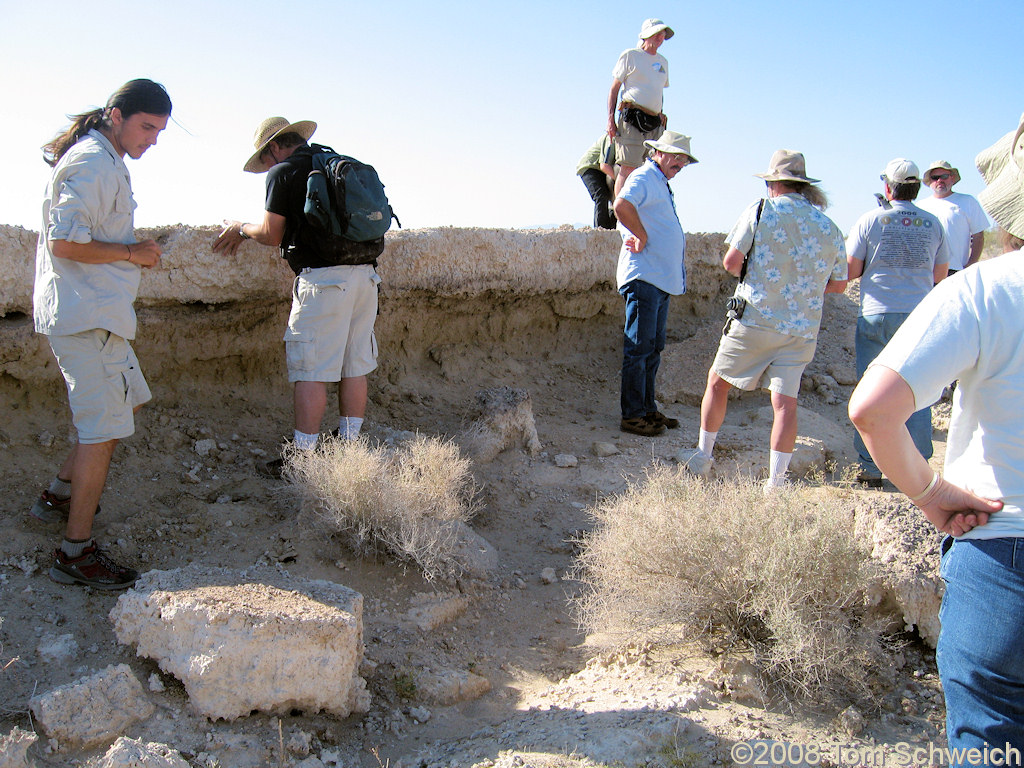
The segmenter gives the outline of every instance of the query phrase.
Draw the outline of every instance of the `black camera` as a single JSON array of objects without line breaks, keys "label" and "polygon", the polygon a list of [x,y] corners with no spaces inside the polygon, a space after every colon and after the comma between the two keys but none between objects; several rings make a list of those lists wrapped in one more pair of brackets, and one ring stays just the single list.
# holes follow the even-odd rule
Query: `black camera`
[{"label": "black camera", "polygon": [[739,320],[738,319],[742,318],[747,303],[745,299],[734,295],[729,298],[726,304],[728,317]]}]

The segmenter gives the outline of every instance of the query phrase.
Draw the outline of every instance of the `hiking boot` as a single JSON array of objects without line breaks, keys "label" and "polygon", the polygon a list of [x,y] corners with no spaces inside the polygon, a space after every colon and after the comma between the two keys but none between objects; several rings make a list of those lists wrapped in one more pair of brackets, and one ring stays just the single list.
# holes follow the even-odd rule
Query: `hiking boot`
[{"label": "hiking boot", "polygon": [[628,419],[623,418],[620,423],[620,430],[626,432],[643,436],[656,436],[661,434],[666,430],[663,425],[653,423],[645,417],[636,417]]},{"label": "hiking boot", "polygon": [[119,565],[104,554],[94,542],[91,546],[85,548],[79,557],[70,558],[58,548],[55,561],[49,572],[50,578],[57,583],[66,584],[79,584],[105,590],[120,590],[132,586],[140,574],[133,569]]},{"label": "hiking boot", "polygon": [[866,470],[861,470],[856,477],[857,482],[867,487],[868,488],[879,489],[883,487],[883,479],[881,474]]},{"label": "hiking boot", "polygon": [[684,449],[677,454],[676,458],[682,466],[684,470],[693,475],[702,477],[706,477],[710,474],[714,460],[698,449]]},{"label": "hiking boot", "polygon": [[680,425],[679,420],[665,415],[659,411],[654,411],[646,415],[646,419],[653,424],[663,426],[668,429],[677,429]]},{"label": "hiking boot", "polygon": [[[70,497],[61,498],[45,489],[30,510],[30,515],[46,523],[56,523],[65,522],[68,518],[70,506]],[[98,504],[95,513],[97,516],[101,510]]]}]

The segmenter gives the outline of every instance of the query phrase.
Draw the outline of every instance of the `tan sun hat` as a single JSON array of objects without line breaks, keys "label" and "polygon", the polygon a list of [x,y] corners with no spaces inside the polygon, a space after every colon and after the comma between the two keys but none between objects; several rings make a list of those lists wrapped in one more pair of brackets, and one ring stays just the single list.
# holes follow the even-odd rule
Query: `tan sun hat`
[{"label": "tan sun hat", "polygon": [[245,164],[243,170],[252,173],[261,173],[267,170],[260,161],[260,155],[270,142],[280,135],[287,133],[297,133],[308,141],[315,131],[317,126],[315,122],[307,120],[291,123],[283,117],[276,116],[265,119],[258,127],[254,136],[254,144],[256,151]]},{"label": "tan sun hat", "polygon": [[639,36],[643,41],[663,30],[665,31],[665,41],[674,36],[674,31],[660,19],[652,18],[644,21]]},{"label": "tan sun hat", "polygon": [[650,149],[656,150],[671,154],[683,154],[687,156],[691,164],[700,162],[690,153],[690,145],[691,137],[670,131],[664,131],[661,137],[657,140],[644,140],[644,146]]},{"label": "tan sun hat", "polygon": [[952,180],[949,186],[953,186],[961,180],[960,174],[957,168],[952,167],[948,161],[943,160],[933,162],[923,174],[922,179],[925,184],[930,184],[932,180],[932,171],[939,170],[945,170],[950,172]]},{"label": "tan sun hat", "polygon": [[805,157],[802,153],[790,150],[780,149],[773,153],[769,165],[768,172],[754,175],[767,181],[792,181],[810,183],[817,183],[821,180],[810,178],[806,175]]},{"label": "tan sun hat", "polygon": [[977,155],[975,163],[988,186],[977,197],[986,212],[1006,231],[1018,238],[1024,238],[1024,114],[1017,129],[1008,133],[992,146]]}]

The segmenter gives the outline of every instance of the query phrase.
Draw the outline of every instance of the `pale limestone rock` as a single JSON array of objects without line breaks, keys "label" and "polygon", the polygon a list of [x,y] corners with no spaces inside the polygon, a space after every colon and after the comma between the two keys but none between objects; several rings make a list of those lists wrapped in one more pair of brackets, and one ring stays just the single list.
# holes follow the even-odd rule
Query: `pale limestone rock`
[{"label": "pale limestone rock", "polygon": [[476,395],[476,403],[479,415],[463,436],[461,441],[465,449],[476,461],[485,463],[493,460],[500,452],[518,445],[532,455],[539,453],[542,447],[538,437],[534,420],[530,395],[527,391],[508,387],[498,387],[480,391]]},{"label": "pale limestone rock", "polygon": [[491,575],[497,568],[499,560],[497,550],[470,526],[462,521],[452,521],[448,524],[453,528],[451,558],[467,575],[475,578],[484,579]]},{"label": "pale limestone rock", "polygon": [[924,642],[935,648],[941,628],[938,615],[945,586],[939,574],[940,546],[943,537],[904,496],[884,494],[855,510],[855,535],[871,543],[871,555],[883,574],[874,597],[873,615],[891,617],[890,630],[917,630]]},{"label": "pale limestone rock", "polygon": [[554,458],[555,465],[560,468],[573,468],[577,467],[579,463],[576,456],[569,454],[557,454]]},{"label": "pale limestone rock", "polygon": [[553,567],[546,567],[541,570],[540,578],[541,582],[548,585],[557,583],[559,580]]},{"label": "pale limestone rock", "polygon": [[183,759],[178,751],[166,745],[153,742],[145,742],[125,737],[119,737],[103,756],[96,768],[190,768],[189,763]]},{"label": "pale limestone rock", "polygon": [[311,713],[323,710],[343,717],[368,708],[369,696],[357,671],[362,657],[362,596],[346,587],[326,581],[307,580],[270,569],[242,571],[194,566],[170,571],[152,571],[143,575],[134,587],[121,596],[110,614],[119,642],[135,645],[138,655],[155,659],[162,669],[181,680],[196,710],[210,718],[235,719],[256,710],[282,714],[296,708]]},{"label": "pale limestone rock", "polygon": [[615,444],[608,442],[600,442],[600,441],[593,444],[592,449],[595,456],[602,458],[606,458],[620,453],[620,451]]},{"label": "pale limestone rock", "polygon": [[38,736],[34,733],[27,731],[15,726],[10,732],[0,738],[0,768],[34,768],[35,764],[27,755],[27,750],[38,740]]},{"label": "pale limestone rock", "polygon": [[492,688],[488,679],[468,671],[452,669],[444,669],[437,671],[425,671],[416,676],[416,697],[428,703],[439,705],[449,705],[478,698]]},{"label": "pale limestone rock", "polygon": [[114,739],[134,723],[149,717],[155,709],[147,698],[141,684],[126,664],[108,667],[82,680],[57,688],[30,701],[31,711],[48,736],[58,741],[62,747],[89,748]]},{"label": "pale limestone rock", "polygon": [[460,595],[450,595],[427,594],[419,593],[413,599],[414,604],[407,612],[405,618],[424,632],[429,632],[443,625],[453,621],[465,613],[469,604],[468,598]]}]

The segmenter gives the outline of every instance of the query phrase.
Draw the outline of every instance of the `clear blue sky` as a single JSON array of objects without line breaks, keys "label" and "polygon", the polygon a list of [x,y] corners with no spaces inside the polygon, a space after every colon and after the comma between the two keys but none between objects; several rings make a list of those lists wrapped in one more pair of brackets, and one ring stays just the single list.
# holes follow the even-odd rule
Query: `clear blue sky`
[{"label": "clear blue sky", "polygon": [[256,125],[269,115],[316,120],[316,139],[376,166],[405,227],[454,226],[532,227],[590,223],[593,207],[574,170],[579,156],[603,132],[611,70],[620,51],[635,45],[643,18],[662,17],[677,33],[660,49],[670,63],[670,86],[664,95],[670,128],[689,135],[700,164],[686,169],[672,182],[686,231],[727,231],[744,206],[762,194],[764,184],[751,175],[765,170],[773,150],[783,147],[805,152],[809,170],[834,200],[830,214],[845,232],[873,202],[886,161],[904,155],[923,165],[948,158],[964,175],[957,190],[977,195],[983,184],[972,162],[975,154],[1015,126],[1023,109],[1019,39],[1024,26],[1024,2],[1017,0],[710,2],[477,2],[194,0],[155,3],[0,0],[5,41],[0,51],[1,145],[8,149],[0,195],[0,222],[36,229],[48,171],[38,148],[68,123],[64,115],[99,106],[126,80],[145,76],[165,84],[174,102],[174,121],[140,161],[127,160],[138,204],[136,225],[216,225],[225,217],[253,220],[262,215],[263,177],[242,173]]}]

